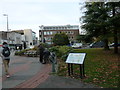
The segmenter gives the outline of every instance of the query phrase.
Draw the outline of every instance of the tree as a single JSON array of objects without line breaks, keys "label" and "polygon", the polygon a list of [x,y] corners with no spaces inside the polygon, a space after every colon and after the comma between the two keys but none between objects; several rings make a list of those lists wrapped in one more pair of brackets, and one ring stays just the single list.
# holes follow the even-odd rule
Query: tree
[{"label": "tree", "polygon": [[78,42],[91,43],[93,38],[91,36],[87,35],[78,35],[76,38],[76,39]]},{"label": "tree", "polygon": [[102,42],[103,40],[105,44],[104,47],[105,50],[109,50],[108,43],[108,38],[110,31],[108,27],[108,17],[109,19],[108,12],[108,7],[106,7],[104,2],[96,2],[92,3],[86,3],[85,7],[86,7],[87,10],[85,12],[85,16],[83,17],[83,21],[84,25],[81,27],[86,30],[88,35],[96,38],[101,38]]},{"label": "tree", "polygon": [[69,41],[68,36],[64,33],[56,33],[53,38],[53,43],[56,45],[68,45],[69,43]]},{"label": "tree", "polygon": [[118,53],[118,46],[117,46],[120,36],[119,37],[120,33],[120,29],[119,31],[120,27],[120,2],[96,2],[92,3],[86,3],[85,7],[86,7],[85,17],[84,15],[83,20],[84,25],[81,27],[83,28],[87,31],[88,35],[92,35],[92,36],[100,39],[100,37],[102,41],[103,40],[105,44],[104,49],[109,49],[108,44],[108,38],[114,38],[114,44],[115,42],[114,51],[116,53]]},{"label": "tree", "polygon": [[110,16],[109,21],[109,26],[111,26],[111,28],[110,29],[113,35],[114,39],[114,44],[115,42],[114,49],[114,53],[118,53],[118,45],[117,47],[118,42],[120,39],[120,2],[108,2],[107,4],[109,7],[109,18]]}]

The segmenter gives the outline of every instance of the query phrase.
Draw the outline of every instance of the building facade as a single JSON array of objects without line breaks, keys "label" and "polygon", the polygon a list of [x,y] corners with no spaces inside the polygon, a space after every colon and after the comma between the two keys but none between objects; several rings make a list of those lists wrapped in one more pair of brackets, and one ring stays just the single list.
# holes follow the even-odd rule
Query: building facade
[{"label": "building facade", "polygon": [[37,41],[36,34],[33,30],[32,32],[32,29],[26,29],[22,30],[12,30],[19,33],[22,35],[22,40],[23,44],[25,47],[23,48],[33,48],[36,44],[37,46]]},{"label": "building facade", "polygon": [[36,35],[35,31],[34,33],[31,29],[24,29],[24,32],[25,38],[27,42],[27,46],[31,48],[35,46],[33,45],[37,45]]},{"label": "building facade", "polygon": [[9,44],[10,48],[19,49],[33,48],[36,44],[37,45],[38,40],[37,39],[39,38],[36,37],[36,33],[34,32],[30,29],[26,29],[22,30],[18,30],[6,31],[0,31],[0,46],[1,44],[1,47],[3,42],[7,42]]},{"label": "building facade", "polygon": [[3,42],[7,42],[9,45],[11,50],[12,49],[17,49],[17,47],[21,47],[18,49],[22,49],[22,44],[21,40],[22,42],[21,38],[21,34],[18,33],[13,31],[0,31],[0,44],[1,46]]},{"label": "building facade", "polygon": [[3,42],[7,42],[7,32],[1,31],[0,32],[0,53],[2,49],[2,46]]},{"label": "building facade", "polygon": [[41,42],[46,42],[44,43],[52,44],[52,40],[55,34],[58,33],[62,33],[62,32],[66,33],[66,36],[67,34],[69,39],[71,44],[71,42],[76,42],[76,36],[79,35],[79,25],[70,25],[56,26],[45,26],[41,25],[40,27],[39,34],[39,38]]}]

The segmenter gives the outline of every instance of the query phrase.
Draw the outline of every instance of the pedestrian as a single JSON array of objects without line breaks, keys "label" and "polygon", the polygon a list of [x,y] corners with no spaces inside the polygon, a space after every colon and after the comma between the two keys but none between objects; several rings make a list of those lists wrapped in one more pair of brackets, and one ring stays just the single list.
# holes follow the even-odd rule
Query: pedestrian
[{"label": "pedestrian", "polygon": [[39,48],[39,60],[42,64],[43,62],[43,53],[45,49],[42,43],[38,46]]},{"label": "pedestrian", "polygon": [[9,70],[10,57],[10,49],[8,48],[8,44],[5,42],[3,42],[3,48],[0,55],[2,58],[3,63],[4,65],[6,76],[8,79],[10,76],[9,72],[8,68]]},{"label": "pedestrian", "polygon": [[49,62],[50,51],[46,48],[45,49],[43,53],[43,64],[47,64],[45,63]]}]

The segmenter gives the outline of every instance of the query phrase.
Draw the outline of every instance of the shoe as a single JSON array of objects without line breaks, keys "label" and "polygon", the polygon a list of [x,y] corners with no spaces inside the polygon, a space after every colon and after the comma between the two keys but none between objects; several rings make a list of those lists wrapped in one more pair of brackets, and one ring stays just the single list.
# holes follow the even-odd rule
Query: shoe
[{"label": "shoe", "polygon": [[10,78],[10,75],[6,75],[7,78]]}]

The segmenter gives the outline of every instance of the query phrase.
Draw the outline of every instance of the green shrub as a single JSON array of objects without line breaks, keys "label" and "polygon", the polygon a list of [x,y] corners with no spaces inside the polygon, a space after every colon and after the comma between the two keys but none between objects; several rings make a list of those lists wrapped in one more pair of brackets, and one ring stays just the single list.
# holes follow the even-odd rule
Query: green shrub
[{"label": "green shrub", "polygon": [[65,61],[69,53],[72,52],[73,49],[71,47],[65,46],[60,46],[59,49],[59,57],[63,60]]},{"label": "green shrub", "polygon": [[73,49],[71,47],[65,46],[56,46],[49,48],[50,52],[55,52],[58,58],[63,59],[61,60],[66,60],[67,57],[70,51],[71,52]]},{"label": "green shrub", "polygon": [[24,55],[25,52],[29,50],[27,49],[23,49],[25,50],[17,51],[16,50],[15,55],[21,55],[19,56]]},{"label": "green shrub", "polygon": [[59,46],[54,46],[50,48],[49,49],[50,52],[55,52],[55,53],[58,57],[59,50]]},{"label": "green shrub", "polygon": [[35,46],[35,47],[30,50],[37,50],[38,48],[38,46]]}]

